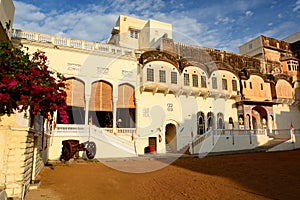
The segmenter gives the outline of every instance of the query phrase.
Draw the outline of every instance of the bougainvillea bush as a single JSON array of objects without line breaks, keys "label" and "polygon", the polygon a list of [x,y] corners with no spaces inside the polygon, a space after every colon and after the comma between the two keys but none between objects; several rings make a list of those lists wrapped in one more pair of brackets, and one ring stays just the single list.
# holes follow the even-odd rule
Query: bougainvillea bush
[{"label": "bougainvillea bush", "polygon": [[64,123],[68,123],[68,118],[66,110],[67,107],[66,102],[65,82],[64,84],[65,79],[63,75],[48,69],[47,58],[44,52],[38,51],[31,55],[19,48],[14,48],[10,42],[5,41],[0,43],[0,114],[9,114],[19,111],[23,111],[29,109],[30,113],[34,115],[39,113],[45,117],[48,117],[49,113],[53,113],[53,111],[58,110],[60,114],[61,121]]}]

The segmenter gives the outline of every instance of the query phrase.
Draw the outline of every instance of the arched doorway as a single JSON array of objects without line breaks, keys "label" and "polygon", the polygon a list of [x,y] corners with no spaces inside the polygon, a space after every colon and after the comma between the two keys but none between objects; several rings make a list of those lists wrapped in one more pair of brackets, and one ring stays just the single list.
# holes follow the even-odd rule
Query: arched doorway
[{"label": "arched doorway", "polygon": [[245,125],[246,129],[251,129],[251,118],[249,114],[247,114],[246,117],[245,121]]},{"label": "arched doorway", "polygon": [[119,85],[118,88],[118,93],[117,110],[116,115],[117,113],[117,127],[120,128],[135,128],[135,98],[134,87],[129,84],[125,83],[126,84]]},{"label": "arched doorway", "polygon": [[257,121],[257,116],[253,115],[252,116],[252,125],[253,129],[258,129],[259,125],[257,122],[258,120]]},{"label": "arched doorway", "polygon": [[208,113],[207,114],[207,130],[211,129],[215,129],[215,120],[214,113],[210,112]]},{"label": "arched doorway", "polygon": [[217,129],[224,129],[225,127],[224,121],[224,117],[223,113],[218,113],[217,116]]},{"label": "arched doorway", "polygon": [[112,127],[113,122],[112,103],[112,98],[113,88],[111,84],[105,81],[97,81],[92,83],[91,94],[89,105],[89,117],[90,123],[91,123],[99,127]]},{"label": "arched doorway", "polygon": [[177,143],[176,130],[176,126],[174,124],[170,123],[166,125],[165,130],[165,138],[166,146],[170,147],[170,148],[173,152],[177,152]]},{"label": "arched doorway", "polygon": [[252,121],[253,129],[267,129],[268,125],[268,115],[266,109],[261,106],[256,106],[254,107],[253,107],[251,112],[252,114]]},{"label": "arched doorway", "polygon": [[[66,98],[67,106],[67,113],[69,117],[68,119],[68,123],[71,124],[84,124],[85,120],[85,86],[84,82],[79,79],[72,77],[73,78],[68,78],[66,81],[66,88],[65,90],[67,94],[67,100]],[[62,123],[59,117],[58,120],[58,124]]]},{"label": "arched doorway", "polygon": [[198,125],[197,134],[200,135],[204,134],[205,132],[205,116],[203,112],[198,112],[197,115],[198,121]]}]

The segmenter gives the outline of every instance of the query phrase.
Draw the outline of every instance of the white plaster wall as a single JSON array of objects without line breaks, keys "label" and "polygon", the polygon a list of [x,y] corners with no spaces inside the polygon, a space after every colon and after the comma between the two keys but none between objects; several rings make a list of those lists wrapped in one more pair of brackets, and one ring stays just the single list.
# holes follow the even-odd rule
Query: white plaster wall
[{"label": "white plaster wall", "polygon": [[[177,97],[173,94],[169,94],[165,95],[161,93],[156,93],[144,92],[141,94],[137,94],[137,133],[140,138],[144,138],[139,142],[139,153],[143,153],[143,148],[140,146],[146,147],[148,144],[147,137],[158,137],[160,133],[163,142],[159,143],[157,147],[159,153],[165,150],[159,151],[165,148],[165,128],[168,123],[173,123],[177,128],[177,150],[180,150],[188,144],[192,139],[192,135],[195,137],[197,133],[197,112],[202,111],[206,116],[208,112],[213,112],[216,120],[217,113],[223,113],[225,124],[228,124],[229,117],[232,117],[235,121],[237,117],[237,109],[232,105],[236,102],[231,99],[226,100],[222,99],[209,98],[205,99],[201,97],[189,96],[181,95]],[[172,104],[172,110],[167,106]]]},{"label": "white plaster wall", "polygon": [[295,107],[291,107],[286,104],[281,104],[277,105],[274,105],[273,108],[275,125],[275,129],[289,129],[290,127],[291,122],[296,130],[300,128],[300,121],[298,120],[300,117],[300,115],[299,108]]},{"label": "white plaster wall", "polygon": [[268,150],[268,152],[276,151],[280,151],[291,150],[300,148],[300,134],[295,134],[293,135],[292,135],[291,139],[288,140],[283,143],[280,144]]},{"label": "white plaster wall", "polygon": [[[95,142],[96,146],[96,153],[95,158],[103,158],[124,157],[132,157],[136,155],[127,152],[111,144],[102,141],[98,139],[93,137],[83,136],[55,136],[50,138],[49,161],[50,160],[59,160],[61,155],[62,149],[62,141],[65,140],[71,140],[69,139],[79,140],[79,144],[87,141],[91,141]],[[78,153],[80,157],[84,157],[84,152],[82,151]]]},{"label": "white plaster wall", "polygon": [[268,142],[269,138],[267,136],[263,135],[252,136],[251,138],[252,142],[250,144],[250,136],[246,135],[234,135],[234,138],[230,135],[223,136],[215,135],[213,139],[212,135],[198,145],[194,147],[194,152],[195,154],[200,153],[198,154],[203,154],[211,152],[220,152],[233,151],[251,149],[255,148]]},{"label": "white plaster wall", "polygon": [[[137,127],[137,134],[139,139],[138,142],[139,149],[139,153],[144,153],[144,147],[148,146],[148,137],[157,137],[157,149],[160,153],[165,147],[165,125],[168,123],[174,123],[175,125],[179,125],[182,119],[181,118],[182,112],[179,100],[175,96],[174,94],[169,94],[165,95],[160,93],[153,94],[148,92],[144,92],[141,94],[137,93],[137,117],[136,121]],[[168,111],[168,104],[172,104],[172,111]],[[159,133],[162,138],[162,142],[159,143],[158,139]]]},{"label": "white plaster wall", "polygon": [[[109,82],[117,83],[121,81],[136,82],[137,67],[137,63],[135,58],[128,56],[120,56],[112,54],[106,54],[96,53],[92,51],[87,51],[74,49],[70,47],[61,47],[61,46],[57,49],[52,46],[45,46],[42,42],[34,42],[27,44],[25,40],[23,45],[29,47],[29,52],[33,53],[39,49],[40,50],[44,51],[49,61],[49,66],[53,69],[63,74],[67,77],[74,76],[78,77],[82,80],[87,83],[101,79],[105,80],[106,79],[111,81]],[[79,66],[78,70],[71,69],[69,68],[70,64],[78,65]]]}]

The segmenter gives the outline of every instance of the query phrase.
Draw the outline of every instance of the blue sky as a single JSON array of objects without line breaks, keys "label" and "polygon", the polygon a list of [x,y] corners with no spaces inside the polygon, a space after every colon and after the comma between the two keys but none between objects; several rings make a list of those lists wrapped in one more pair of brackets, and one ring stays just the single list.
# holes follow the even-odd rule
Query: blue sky
[{"label": "blue sky", "polygon": [[196,0],[192,1],[186,0],[116,0],[50,0],[46,1],[36,0],[13,0],[16,9],[13,28],[37,32],[50,34],[91,41],[105,41],[110,37],[110,33],[119,15],[126,15],[146,20],[153,19],[173,24],[173,38],[177,41],[205,47],[220,49],[227,51],[238,52],[238,47],[244,43],[260,35],[281,39],[300,31],[300,0],[208,0]]}]

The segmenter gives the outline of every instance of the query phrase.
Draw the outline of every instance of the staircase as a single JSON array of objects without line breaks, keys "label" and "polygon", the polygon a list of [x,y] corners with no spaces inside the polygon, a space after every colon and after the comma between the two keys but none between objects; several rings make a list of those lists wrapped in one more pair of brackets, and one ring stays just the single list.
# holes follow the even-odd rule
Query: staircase
[{"label": "staircase", "polygon": [[166,153],[174,153],[172,149],[169,144],[166,144]]},{"label": "staircase", "polygon": [[258,152],[265,152],[274,147],[280,144],[285,142],[291,138],[278,138],[270,137],[270,140],[265,144],[260,146],[253,149],[253,151]]},{"label": "staircase", "polygon": [[108,133],[100,128],[97,127],[93,125],[90,125],[90,136],[109,144],[113,145],[115,147],[127,152],[133,155],[136,155],[135,146],[134,148],[134,143],[132,143],[115,135],[112,133]]}]

